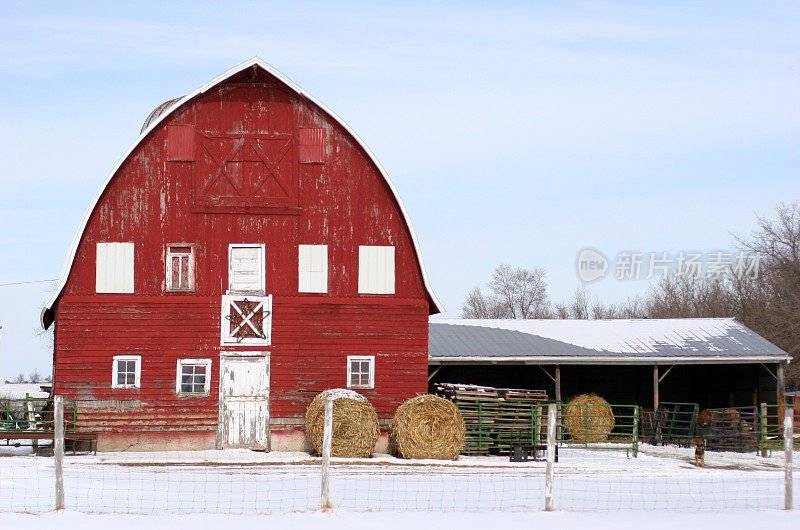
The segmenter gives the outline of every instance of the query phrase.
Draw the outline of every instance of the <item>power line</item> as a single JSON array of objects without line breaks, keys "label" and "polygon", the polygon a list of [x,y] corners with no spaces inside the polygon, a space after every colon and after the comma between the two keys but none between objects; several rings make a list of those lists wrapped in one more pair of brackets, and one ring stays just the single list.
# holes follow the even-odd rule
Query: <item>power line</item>
[{"label": "power line", "polygon": [[1,282],[0,287],[27,284],[41,283],[48,282],[54,282],[58,280],[59,279],[49,279],[47,280],[24,281],[20,282],[2,283]]}]

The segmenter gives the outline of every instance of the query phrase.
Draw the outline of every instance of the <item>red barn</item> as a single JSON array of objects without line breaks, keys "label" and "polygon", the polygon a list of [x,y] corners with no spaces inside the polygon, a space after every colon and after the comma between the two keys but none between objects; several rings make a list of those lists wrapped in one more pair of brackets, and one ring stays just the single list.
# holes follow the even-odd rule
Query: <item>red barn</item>
[{"label": "red barn", "polygon": [[315,394],[329,387],[352,387],[370,399],[383,422],[389,419],[400,402],[427,389],[428,316],[441,310],[428,281],[411,221],[390,179],[362,140],[334,113],[264,61],[254,58],[229,70],[188,95],[161,105],[148,117],[141,134],[112,171],[85,216],[69,252],[56,292],[41,312],[43,327],[55,323],[54,392],[77,401],[79,429],[98,433],[100,450],[236,447],[302,448],[303,411]]}]

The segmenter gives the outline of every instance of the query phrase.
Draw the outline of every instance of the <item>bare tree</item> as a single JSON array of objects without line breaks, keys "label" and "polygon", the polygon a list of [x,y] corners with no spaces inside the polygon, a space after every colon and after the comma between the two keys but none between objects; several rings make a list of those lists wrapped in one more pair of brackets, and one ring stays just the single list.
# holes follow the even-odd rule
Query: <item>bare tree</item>
[{"label": "bare tree", "polygon": [[775,218],[757,217],[757,229],[748,237],[734,235],[738,246],[744,251],[759,255],[760,259],[757,273],[734,278],[734,286],[740,306],[738,316],[743,323],[789,353],[795,360],[787,371],[787,386],[800,389],[800,363],[797,359],[800,354],[800,203],[782,203],[777,206]]},{"label": "bare tree", "polygon": [[[590,316],[590,304],[589,293],[585,286],[578,286],[569,301],[564,302],[554,303],[554,309],[556,317],[560,319],[588,319]],[[598,304],[601,302],[595,302]]]},{"label": "bare tree", "polygon": [[486,296],[478,285],[468,292],[465,302],[462,305],[462,318],[477,319],[503,318],[499,305],[495,299]]},{"label": "bare tree", "polygon": [[545,271],[539,267],[534,269],[512,268],[506,265],[501,265],[496,268],[488,285],[491,294],[486,296],[478,285],[470,291],[462,307],[462,318],[501,318],[518,319],[551,318],[550,306],[545,279]]},{"label": "bare tree", "polygon": [[616,306],[612,305],[609,316],[603,318],[616,318],[633,319],[646,318],[645,308],[642,299],[637,296],[630,297],[620,304]]},{"label": "bare tree", "polygon": [[560,319],[570,319],[570,310],[568,306],[565,302],[557,302],[553,304],[555,318]]},{"label": "bare tree", "polygon": [[19,384],[27,382],[23,373],[19,373],[17,377],[13,380],[14,383],[18,383]]},{"label": "bare tree", "polygon": [[29,376],[29,381],[32,383],[38,383],[42,381],[41,375],[39,374],[38,370],[35,369]]},{"label": "bare tree", "polygon": [[585,286],[581,286],[576,289],[570,302],[570,311],[573,319],[588,319],[590,316],[590,307],[589,294]]},{"label": "bare tree", "polygon": [[489,286],[503,311],[509,318],[518,319],[546,318],[550,316],[549,301],[545,279],[546,272],[541,268],[528,269],[518,268],[512,268],[506,265],[500,265],[495,269]]},{"label": "bare tree", "polygon": [[651,288],[644,301],[644,313],[647,318],[686,318],[731,317],[736,316],[738,307],[735,293],[731,286],[730,282],[723,277],[717,278],[692,276],[688,275],[667,275]]},{"label": "bare tree", "polygon": [[[650,290],[643,302],[645,317],[653,318],[734,317],[797,359],[800,354],[800,204],[779,204],[774,218],[758,216],[756,230],[748,237],[735,235],[735,241],[742,252],[750,254],[749,265],[757,265],[747,271],[735,270],[735,264],[728,275],[716,277],[666,276]],[[786,372],[788,388],[800,388],[800,362],[794,361]]]}]

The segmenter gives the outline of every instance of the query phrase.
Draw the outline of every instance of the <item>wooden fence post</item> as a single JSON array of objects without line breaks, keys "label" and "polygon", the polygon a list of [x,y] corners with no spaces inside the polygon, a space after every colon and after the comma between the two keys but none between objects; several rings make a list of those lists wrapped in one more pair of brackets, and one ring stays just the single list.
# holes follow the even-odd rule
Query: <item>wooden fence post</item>
[{"label": "wooden fence post", "polygon": [[557,408],[555,403],[550,403],[548,407],[547,440],[546,482],[545,493],[545,510],[550,511],[554,511],[554,466],[556,446],[556,430],[557,416],[556,412]]},{"label": "wooden fence post", "polygon": [[321,503],[323,511],[328,511],[332,509],[330,498],[330,463],[332,444],[333,405],[334,399],[330,397],[325,400],[324,415],[324,425],[322,455],[322,480]]},{"label": "wooden fence post", "polygon": [[792,463],[794,434],[793,423],[794,407],[790,406],[785,408],[784,414],[783,429],[785,460],[785,510],[793,510],[793,490]]},{"label": "wooden fence post", "polygon": [[[31,398],[30,394],[26,392],[25,397],[25,407],[27,412],[26,416],[27,420],[27,430],[36,430],[34,407]],[[34,453],[38,452],[38,439],[33,438],[32,442],[32,446]]]},{"label": "wooden fence post", "polygon": [[65,508],[64,493],[63,470],[64,444],[64,409],[62,396],[54,396],[54,460],[55,482],[55,510],[61,510]]}]

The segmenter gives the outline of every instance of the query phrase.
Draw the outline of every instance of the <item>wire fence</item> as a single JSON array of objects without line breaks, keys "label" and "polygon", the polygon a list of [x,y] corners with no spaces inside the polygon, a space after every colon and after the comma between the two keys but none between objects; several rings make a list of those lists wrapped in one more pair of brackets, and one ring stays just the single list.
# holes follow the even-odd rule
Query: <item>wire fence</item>
[{"label": "wire fence", "polygon": [[[798,505],[800,462],[793,460],[791,448],[798,440],[790,407],[767,407],[766,434],[770,447],[765,453],[760,442],[743,453],[724,448],[701,450],[703,443],[683,448],[683,440],[670,444],[651,445],[643,436],[637,407],[612,407],[613,426],[607,408],[553,406],[536,410],[533,431],[526,427],[524,438],[502,438],[502,453],[463,455],[454,461],[402,459],[380,454],[366,459],[348,459],[297,453],[263,452],[242,449],[94,454],[92,450],[62,456],[59,474],[59,453],[65,449],[41,443],[38,448],[5,432],[6,444],[0,446],[0,512],[46,513],[61,506],[80,512],[148,514],[175,513],[263,514],[321,510],[325,506],[348,511],[536,511],[548,508],[567,511],[662,510],[689,511],[724,511],[785,508]],[[53,408],[53,433],[57,430],[58,406]],[[331,420],[325,423],[328,436],[332,436]],[[64,503],[59,506],[59,489]]]}]

